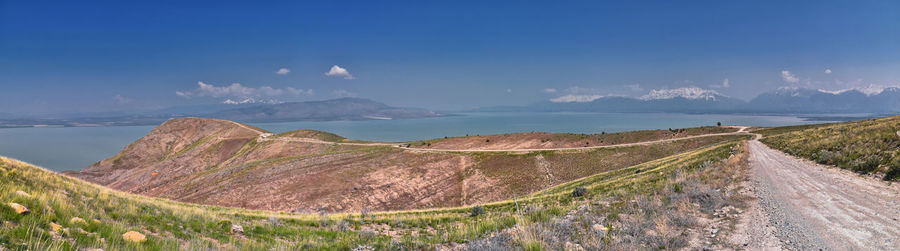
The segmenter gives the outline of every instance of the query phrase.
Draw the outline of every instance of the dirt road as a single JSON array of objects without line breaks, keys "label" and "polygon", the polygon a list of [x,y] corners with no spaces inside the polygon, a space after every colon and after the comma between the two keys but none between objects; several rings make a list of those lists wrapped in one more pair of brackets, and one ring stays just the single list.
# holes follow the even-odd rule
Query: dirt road
[{"label": "dirt road", "polygon": [[809,161],[799,159],[770,148],[754,139],[750,144],[751,191],[759,198],[758,203],[746,214],[749,218],[744,230],[738,230],[745,234],[744,243],[748,249],[844,250],[900,250],[900,184],[891,185],[872,177],[864,177],[836,168],[826,168]]}]

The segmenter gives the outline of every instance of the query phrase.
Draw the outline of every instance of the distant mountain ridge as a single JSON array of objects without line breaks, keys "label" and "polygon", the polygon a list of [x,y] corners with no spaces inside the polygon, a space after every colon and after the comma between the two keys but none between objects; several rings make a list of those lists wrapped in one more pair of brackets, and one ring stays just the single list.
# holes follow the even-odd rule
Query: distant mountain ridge
[{"label": "distant mountain ridge", "polygon": [[900,88],[890,87],[876,93],[866,94],[858,90],[849,90],[838,92],[832,92],[803,88],[783,88],[762,94],[748,102],[744,110],[751,111],[771,112],[775,111],[797,113],[831,113],[838,112],[853,113],[857,112],[876,113],[900,112]]},{"label": "distant mountain ridge", "polygon": [[545,101],[525,106],[508,106],[481,108],[476,111],[521,111],[544,112],[673,112],[700,113],[776,113],[780,114],[795,113],[900,113],[900,88],[890,87],[879,92],[867,94],[857,90],[834,92],[804,88],[782,88],[761,94],[749,101],[729,97],[714,91],[697,88],[684,88],[671,91],[652,91],[648,94],[640,97],[609,96],[591,98],[589,102],[579,102],[577,98],[570,98],[571,102]]},{"label": "distant mountain ridge", "polygon": [[401,119],[436,117],[446,115],[424,109],[392,107],[383,103],[361,98],[342,98],[320,101],[273,103],[234,102],[234,104],[212,104],[175,106],[151,111],[132,113],[121,112],[95,113],[76,115],[48,117],[28,117],[0,113],[0,128],[9,127],[31,127],[37,125],[72,126],[121,126],[144,125],[157,125],[173,118],[196,117],[218,118],[246,122],[277,122],[310,121],[358,120]]},{"label": "distant mountain ridge", "polygon": [[224,110],[204,115],[206,117],[246,122],[273,122],[296,121],[321,121],[346,120],[393,119],[435,117],[444,115],[429,110],[413,108],[402,108],[394,107],[367,99],[357,98],[342,98],[332,100],[282,103],[278,104],[270,104]]}]

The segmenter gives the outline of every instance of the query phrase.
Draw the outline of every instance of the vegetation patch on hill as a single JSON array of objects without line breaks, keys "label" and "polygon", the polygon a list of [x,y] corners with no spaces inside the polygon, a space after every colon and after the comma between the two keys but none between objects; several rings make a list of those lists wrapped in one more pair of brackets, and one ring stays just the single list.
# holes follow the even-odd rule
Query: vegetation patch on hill
[{"label": "vegetation patch on hill", "polygon": [[[10,249],[53,250],[76,250],[87,248],[158,250],[222,248],[255,250],[274,248],[340,250],[361,247],[380,249],[410,248],[416,249],[458,245],[480,239],[518,224],[545,222],[596,199],[620,197],[614,195],[652,191],[669,185],[673,172],[694,170],[729,158],[735,143],[725,143],[577,180],[557,187],[508,200],[473,206],[406,211],[345,213],[293,214],[199,205],[152,198],[120,192],[64,176],[13,160],[0,157],[0,214],[3,222],[0,228],[0,246]],[[21,215],[9,202],[29,208],[30,213]],[[584,195],[573,197],[572,186],[584,187]],[[139,234],[146,239],[137,243],[125,239],[135,237],[130,232]],[[475,207],[481,210],[479,214],[472,214]]]},{"label": "vegetation patch on hill", "polygon": [[[822,164],[833,165],[862,174],[874,174],[883,175],[884,180],[895,180],[900,179],[900,116],[894,116],[876,119],[812,126],[777,134],[761,139],[762,142],[772,147],[793,155],[809,159]],[[786,130],[776,128],[769,132],[777,130],[782,131]]]}]

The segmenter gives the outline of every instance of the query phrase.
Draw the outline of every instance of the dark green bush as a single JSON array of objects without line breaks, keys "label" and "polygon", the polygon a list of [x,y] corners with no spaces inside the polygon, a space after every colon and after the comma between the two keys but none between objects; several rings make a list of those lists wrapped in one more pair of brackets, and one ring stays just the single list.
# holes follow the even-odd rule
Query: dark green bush
[{"label": "dark green bush", "polygon": [[574,197],[580,197],[586,195],[588,191],[587,190],[586,188],[582,187],[575,187],[572,193],[573,198]]},{"label": "dark green bush", "polygon": [[892,180],[896,180],[900,179],[900,155],[896,155],[889,164],[889,167],[883,179],[888,181]]},{"label": "dark green bush", "polygon": [[484,207],[479,205],[472,208],[470,217],[471,216],[474,217],[476,217],[480,215],[484,215],[486,212],[484,208]]},{"label": "dark green bush", "polygon": [[870,156],[865,156],[857,159],[852,162],[851,167],[852,170],[859,173],[869,173],[873,172],[877,169],[881,162],[881,157],[873,155],[868,155]]}]

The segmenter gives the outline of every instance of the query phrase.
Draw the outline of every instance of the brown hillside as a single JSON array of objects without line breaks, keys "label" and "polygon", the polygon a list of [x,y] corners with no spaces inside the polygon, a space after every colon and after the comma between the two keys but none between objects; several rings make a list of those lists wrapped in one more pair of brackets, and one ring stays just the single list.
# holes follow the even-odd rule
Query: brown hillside
[{"label": "brown hillside", "polygon": [[283,211],[358,211],[366,208],[376,210],[393,210],[478,204],[528,193],[600,172],[617,169],[739,137],[734,135],[706,137],[642,146],[570,151],[551,151],[517,154],[504,152],[474,153],[425,152],[380,144],[340,143],[327,141],[344,141],[342,137],[324,132],[300,130],[279,135],[272,135],[259,129],[229,121],[188,118],[168,121],[115,156],[70,175],[124,191],[194,203]]}]

